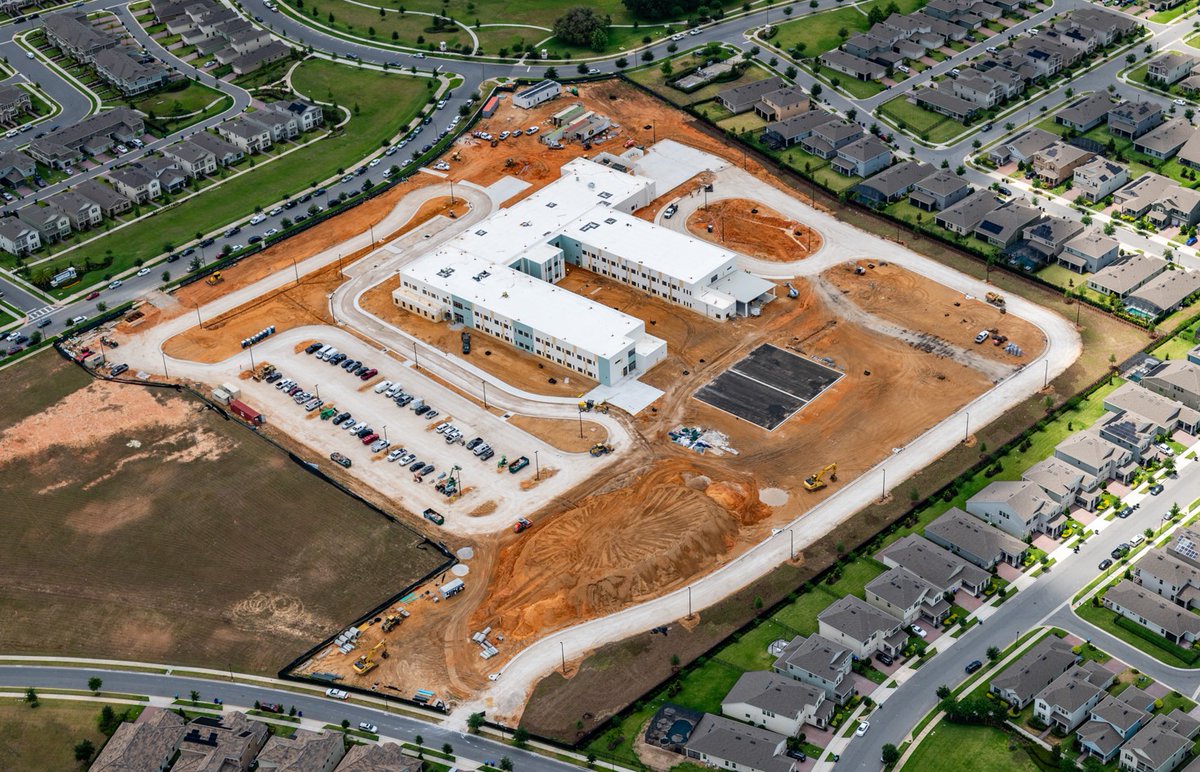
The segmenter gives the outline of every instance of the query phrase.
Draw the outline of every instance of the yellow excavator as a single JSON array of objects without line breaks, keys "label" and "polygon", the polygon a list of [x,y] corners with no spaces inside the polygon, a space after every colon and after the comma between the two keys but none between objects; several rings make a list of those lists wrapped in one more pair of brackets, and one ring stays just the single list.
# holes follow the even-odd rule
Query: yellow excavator
[{"label": "yellow excavator", "polygon": [[386,649],[386,642],[381,640],[369,651],[361,656],[354,662],[353,667],[354,671],[361,675],[369,672],[378,666],[377,655],[381,658],[386,658],[388,655]]},{"label": "yellow excavator", "polygon": [[836,482],[837,478],[836,472],[837,468],[836,463],[831,463],[812,475],[806,478],[803,482],[804,488],[808,491],[816,491],[828,486],[824,479],[827,473],[830,481]]},{"label": "yellow excavator", "polygon": [[216,271],[205,279],[205,283],[210,286],[215,286],[223,281],[223,277],[221,271]]}]

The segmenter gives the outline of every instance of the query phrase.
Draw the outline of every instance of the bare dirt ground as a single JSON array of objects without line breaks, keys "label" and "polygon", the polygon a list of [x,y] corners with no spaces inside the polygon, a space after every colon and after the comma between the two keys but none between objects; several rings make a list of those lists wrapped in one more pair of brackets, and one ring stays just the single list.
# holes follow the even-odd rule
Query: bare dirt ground
[{"label": "bare dirt ground", "polygon": [[[521,351],[495,338],[477,332],[472,334],[472,352],[466,357],[471,363],[521,389],[533,393],[554,396],[578,397],[595,387],[596,382],[570,369],[529,353]],[[399,285],[398,274],[377,285],[362,295],[359,305],[373,315],[444,351],[461,354],[461,327],[433,321],[407,311],[393,304],[391,294]]]},{"label": "bare dirt ground", "polygon": [[696,236],[729,249],[754,257],[782,262],[789,262],[806,257],[820,248],[822,241],[820,236],[812,229],[786,217],[764,205],[744,199],[725,199],[710,203],[707,209],[696,210],[688,220],[687,227]]},{"label": "bare dirt ground", "polygon": [[602,425],[589,421],[581,422],[520,415],[514,415],[509,419],[510,423],[562,450],[569,452],[586,452],[596,444],[606,442],[609,434]]},{"label": "bare dirt ground", "polygon": [[869,313],[902,326],[930,334],[959,346],[969,347],[979,355],[1010,364],[1021,361],[1004,352],[1004,346],[993,345],[992,340],[980,345],[973,343],[974,336],[983,329],[996,329],[1022,349],[1026,360],[1034,358],[1042,352],[1046,343],[1044,336],[1037,328],[1024,320],[1001,313],[1000,309],[987,303],[981,298],[969,299],[942,285],[927,281],[906,269],[895,265],[872,263],[873,269],[862,261],[866,274],[855,275],[853,265],[846,265],[826,271],[822,276],[840,290],[853,303]]}]

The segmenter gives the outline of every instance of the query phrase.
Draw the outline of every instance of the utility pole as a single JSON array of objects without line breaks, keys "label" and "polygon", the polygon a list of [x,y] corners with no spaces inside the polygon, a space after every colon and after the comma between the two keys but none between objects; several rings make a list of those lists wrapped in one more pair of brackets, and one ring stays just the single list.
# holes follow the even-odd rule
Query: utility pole
[{"label": "utility pole", "polygon": [[165,351],[160,350],[160,354],[162,355],[162,359],[164,370],[164,377],[169,379],[169,372],[168,374],[167,364],[165,356]]},{"label": "utility pole", "polygon": [[539,451],[535,449],[535,480],[540,480],[540,474],[539,455]]},{"label": "utility pole", "polygon": [[565,661],[565,648],[564,643],[560,640],[560,652],[562,660],[562,672],[565,677],[566,672]]}]

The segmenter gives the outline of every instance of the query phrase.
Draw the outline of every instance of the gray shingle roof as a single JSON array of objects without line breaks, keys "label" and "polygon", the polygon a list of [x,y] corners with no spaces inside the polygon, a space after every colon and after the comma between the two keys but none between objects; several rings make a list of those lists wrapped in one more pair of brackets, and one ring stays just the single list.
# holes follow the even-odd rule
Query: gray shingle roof
[{"label": "gray shingle roof", "polygon": [[948,543],[956,546],[960,549],[987,560],[1000,560],[1002,554],[1017,555],[1024,553],[1027,548],[1024,543],[1007,533],[957,508],[952,508],[924,528],[926,536],[934,535]]},{"label": "gray shingle roof", "polygon": [[723,704],[742,703],[783,716],[796,717],[804,714],[807,706],[818,707],[826,698],[824,690],[810,684],[799,681],[787,676],[767,671],[749,671],[742,675],[722,700]]},{"label": "gray shingle roof", "polygon": [[705,714],[695,727],[685,746],[688,752],[703,753],[716,758],[737,763],[740,769],[762,770],[766,772],[790,772],[794,766],[793,760],[776,752],[785,741],[784,736],[779,734],[711,714]]}]

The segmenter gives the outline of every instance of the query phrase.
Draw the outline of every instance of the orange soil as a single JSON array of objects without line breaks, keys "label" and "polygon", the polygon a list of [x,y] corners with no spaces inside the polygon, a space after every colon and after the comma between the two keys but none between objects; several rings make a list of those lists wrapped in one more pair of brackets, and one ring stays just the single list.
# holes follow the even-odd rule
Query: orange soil
[{"label": "orange soil", "polygon": [[1044,349],[1046,342],[1043,333],[1029,322],[1003,313],[982,299],[970,299],[943,285],[928,281],[906,269],[895,265],[874,263],[873,270],[867,261],[860,261],[867,273],[860,276],[854,274],[854,266],[850,264],[830,269],[822,275],[839,289],[860,308],[889,321],[916,331],[930,333],[961,347],[967,347],[989,358],[1015,365],[1022,361],[1004,352],[1005,345],[995,346],[990,341],[981,345],[974,344],[973,339],[980,330],[995,328],[1022,349],[1026,357],[1036,357]]},{"label": "orange soil", "polygon": [[602,425],[589,421],[582,421],[582,439],[580,430],[581,424],[577,421],[518,415],[510,417],[509,423],[516,426],[561,450],[568,452],[586,452],[594,445],[608,441],[608,433]]},{"label": "orange soil", "polygon": [[789,262],[806,257],[820,248],[822,239],[815,231],[790,219],[759,203],[743,199],[726,199],[709,204],[708,209],[698,209],[688,218],[687,227],[694,235],[740,253],[772,261]]}]

